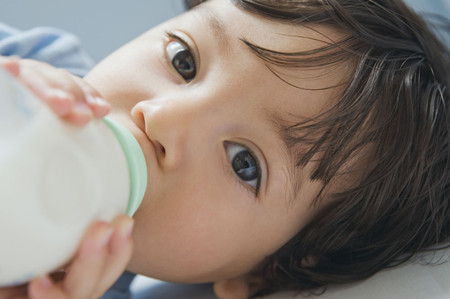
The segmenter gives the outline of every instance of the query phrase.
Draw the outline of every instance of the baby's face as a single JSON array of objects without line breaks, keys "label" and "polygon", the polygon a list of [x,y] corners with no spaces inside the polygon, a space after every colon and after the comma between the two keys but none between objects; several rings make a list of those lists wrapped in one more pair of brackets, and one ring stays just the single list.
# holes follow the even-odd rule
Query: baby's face
[{"label": "baby's face", "polygon": [[[311,29],[290,27],[247,13],[226,0],[212,0],[145,33],[120,49],[100,63],[86,78],[113,105],[112,117],[123,123],[135,136],[141,145],[147,160],[149,181],[145,199],[135,215],[135,249],[129,270],[161,279],[184,282],[214,281],[237,276],[248,272],[292,237],[313,217],[320,206],[309,206],[322,185],[308,180],[313,164],[297,170],[282,138],[278,120],[297,121],[315,115],[330,104],[337,91],[330,89],[318,91],[309,90],[337,84],[343,75],[310,71],[289,70],[270,66],[283,80],[278,77],[242,42],[241,38],[267,48],[289,52],[316,48],[324,45],[324,37]],[[328,29],[319,28],[323,33],[334,36]],[[305,89],[293,87],[284,81],[301,86]]]}]

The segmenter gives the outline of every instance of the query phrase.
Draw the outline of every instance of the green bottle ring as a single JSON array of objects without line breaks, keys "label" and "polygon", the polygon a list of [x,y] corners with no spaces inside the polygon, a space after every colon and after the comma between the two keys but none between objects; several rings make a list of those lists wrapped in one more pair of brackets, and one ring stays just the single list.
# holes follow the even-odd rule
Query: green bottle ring
[{"label": "green bottle ring", "polygon": [[126,213],[131,217],[132,217],[140,205],[143,199],[147,186],[147,167],[145,157],[139,144],[132,134],[122,125],[108,117],[104,117],[103,120],[106,125],[110,128],[117,138],[125,154],[128,166],[130,182],[130,191],[129,200]]}]

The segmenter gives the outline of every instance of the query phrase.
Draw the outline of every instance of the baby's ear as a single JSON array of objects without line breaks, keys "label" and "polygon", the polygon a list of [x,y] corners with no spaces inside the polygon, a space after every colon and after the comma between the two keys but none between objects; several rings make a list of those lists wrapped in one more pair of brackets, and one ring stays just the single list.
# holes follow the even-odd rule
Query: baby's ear
[{"label": "baby's ear", "polygon": [[249,286],[249,282],[246,275],[240,276],[235,278],[219,281],[214,283],[214,291],[216,295],[219,299],[247,299],[250,295]]}]

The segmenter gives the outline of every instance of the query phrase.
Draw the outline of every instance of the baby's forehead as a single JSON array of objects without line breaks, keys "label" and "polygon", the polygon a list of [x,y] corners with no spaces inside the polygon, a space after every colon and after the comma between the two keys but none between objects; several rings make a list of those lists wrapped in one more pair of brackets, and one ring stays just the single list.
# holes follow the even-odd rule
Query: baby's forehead
[{"label": "baby's forehead", "polygon": [[274,74],[288,85],[304,90],[319,90],[332,89],[342,84],[355,69],[354,64],[349,61],[350,54],[345,53],[346,40],[351,39],[345,31],[336,26],[310,23],[295,24],[291,22],[279,21],[256,15],[238,6],[233,5],[234,9],[222,9],[218,6],[212,4],[217,2],[208,1],[193,11],[207,29],[204,34],[211,35],[215,43],[219,44],[218,50],[224,53],[235,52],[227,59],[246,54],[238,51],[229,51],[239,43],[244,43],[251,52],[263,60]]}]

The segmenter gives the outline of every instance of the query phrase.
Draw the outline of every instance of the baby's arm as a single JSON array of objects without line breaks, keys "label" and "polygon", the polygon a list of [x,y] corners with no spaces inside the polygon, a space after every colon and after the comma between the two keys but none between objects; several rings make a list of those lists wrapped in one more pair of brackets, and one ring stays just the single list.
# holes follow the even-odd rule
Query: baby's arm
[{"label": "baby's arm", "polygon": [[[131,237],[133,220],[126,215],[120,215],[114,219],[112,223],[100,222],[93,223],[86,233],[74,258],[68,266],[60,279],[55,280],[53,275],[49,275],[35,279],[25,286],[0,289],[0,298],[43,298],[47,299],[74,298],[86,299],[99,297],[110,287],[123,272],[131,256],[133,243]],[[76,77],[65,71],[37,61],[8,58],[0,56],[0,66],[6,69],[27,86],[41,99],[48,104],[55,113],[62,118],[76,125],[85,125],[93,118],[99,118],[105,116],[109,111],[109,105],[103,100],[97,92],[80,78]]]}]

